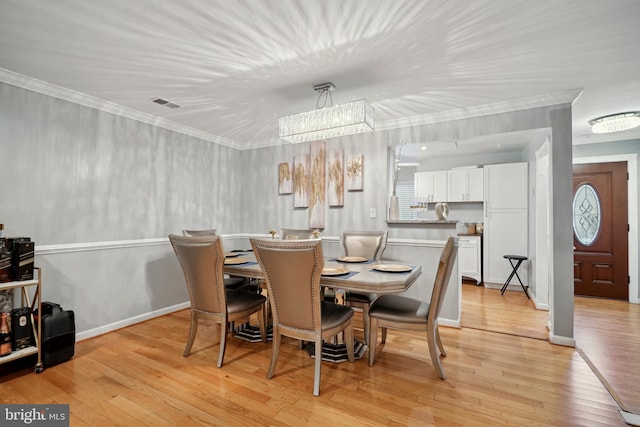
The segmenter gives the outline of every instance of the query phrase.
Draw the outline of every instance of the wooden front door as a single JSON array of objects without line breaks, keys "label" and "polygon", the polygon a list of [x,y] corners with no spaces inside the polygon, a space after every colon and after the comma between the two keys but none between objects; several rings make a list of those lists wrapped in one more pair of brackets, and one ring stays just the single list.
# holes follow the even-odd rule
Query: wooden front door
[{"label": "wooden front door", "polygon": [[629,283],[628,274],[628,218],[627,195],[627,162],[612,162],[610,163],[573,165],[573,189],[574,197],[573,204],[574,254],[574,291],[576,295],[591,296],[627,300]]}]

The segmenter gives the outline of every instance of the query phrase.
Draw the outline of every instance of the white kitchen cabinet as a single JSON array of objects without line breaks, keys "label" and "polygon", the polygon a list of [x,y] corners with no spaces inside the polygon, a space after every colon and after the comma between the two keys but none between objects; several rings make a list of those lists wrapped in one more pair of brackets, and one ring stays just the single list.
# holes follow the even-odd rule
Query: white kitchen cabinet
[{"label": "white kitchen cabinet", "polygon": [[[523,163],[485,165],[484,169],[485,197],[484,234],[484,269],[483,274],[485,283],[503,284],[513,269],[508,260],[504,258],[506,254],[528,256],[528,213],[527,206],[528,184],[528,163]],[[519,271],[520,276],[525,282],[528,275],[528,267],[526,261]]]},{"label": "white kitchen cabinet", "polygon": [[483,176],[484,172],[482,168],[461,168],[447,171],[448,183],[448,191],[447,202],[475,201],[482,202],[484,199],[484,180]]},{"label": "white kitchen cabinet", "polygon": [[427,172],[418,172],[414,174],[414,196],[416,201],[437,202],[443,202],[447,201],[447,171],[429,171]]},{"label": "white kitchen cabinet", "polygon": [[479,235],[467,236],[459,236],[458,261],[459,269],[462,276],[468,277],[474,279],[478,284],[482,284],[482,251],[481,236]]},{"label": "white kitchen cabinet", "polygon": [[485,165],[484,169],[485,197],[486,209],[527,209],[528,193],[528,170],[527,163],[509,163],[507,164]]}]

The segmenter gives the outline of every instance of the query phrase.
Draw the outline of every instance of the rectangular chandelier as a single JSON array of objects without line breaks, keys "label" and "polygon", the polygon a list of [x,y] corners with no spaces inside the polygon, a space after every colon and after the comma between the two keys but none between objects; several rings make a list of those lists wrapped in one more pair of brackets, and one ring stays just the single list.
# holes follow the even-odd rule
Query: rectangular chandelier
[{"label": "rectangular chandelier", "polygon": [[374,111],[371,105],[364,99],[348,103],[319,109],[279,118],[279,137],[291,143],[298,143],[343,136],[374,131]]}]

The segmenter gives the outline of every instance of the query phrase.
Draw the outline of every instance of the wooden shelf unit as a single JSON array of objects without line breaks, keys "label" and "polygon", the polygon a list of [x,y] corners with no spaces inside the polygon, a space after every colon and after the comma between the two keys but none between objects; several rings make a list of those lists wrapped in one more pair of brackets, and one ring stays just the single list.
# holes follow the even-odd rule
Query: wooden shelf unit
[{"label": "wooden shelf unit", "polygon": [[[41,315],[38,316],[37,326],[34,317],[34,310],[41,314],[42,310],[41,303],[41,288],[42,272],[39,267],[34,267],[34,273],[37,273],[36,278],[31,280],[16,281],[0,283],[0,291],[16,289],[20,289],[20,307],[30,307],[31,324],[33,329],[33,334],[35,342],[34,345],[15,351],[8,355],[0,358],[0,364],[2,364],[28,356],[37,354],[37,361],[34,369],[36,373],[40,373],[43,369],[41,349]],[[29,295],[29,288],[35,287],[35,292],[32,299]]]}]

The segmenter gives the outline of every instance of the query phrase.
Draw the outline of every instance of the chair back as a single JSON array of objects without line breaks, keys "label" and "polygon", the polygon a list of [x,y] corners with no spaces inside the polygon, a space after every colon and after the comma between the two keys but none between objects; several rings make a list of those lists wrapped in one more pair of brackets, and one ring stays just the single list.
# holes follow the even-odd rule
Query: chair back
[{"label": "chair back", "polygon": [[185,230],[187,229],[183,230],[183,235],[186,236],[205,236],[203,235],[210,236],[215,236],[216,234],[216,229],[212,229],[192,230]]},{"label": "chair back", "polygon": [[450,278],[454,263],[457,255],[459,242],[457,237],[448,237],[447,242],[441,253],[439,263],[434,282],[433,290],[430,302],[429,316],[429,320],[435,322],[438,317]]},{"label": "chair back", "polygon": [[295,229],[283,228],[281,232],[281,240],[295,240],[310,239],[314,238],[314,230],[308,229]]},{"label": "chair back", "polygon": [[386,247],[388,231],[346,231],[342,233],[342,243],[344,250],[345,256],[358,256],[373,260],[380,260],[383,253]]},{"label": "chair back", "polygon": [[226,315],[226,296],[223,277],[224,255],[222,244],[219,236],[206,235],[192,237],[170,234],[169,238],[183,271],[192,309],[197,311],[214,314]]},{"label": "chair back", "polygon": [[257,239],[251,238],[250,241],[256,257],[264,271],[272,309],[273,320],[281,332],[286,335],[286,330],[307,333],[311,335],[320,335],[322,330],[321,317],[321,301],[320,280],[324,262],[321,240],[283,240]]}]

